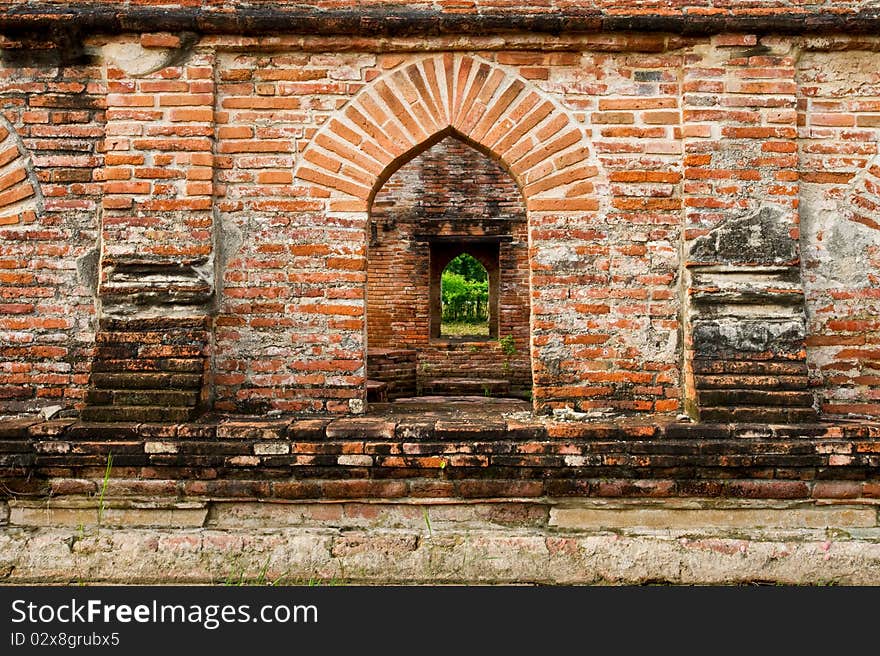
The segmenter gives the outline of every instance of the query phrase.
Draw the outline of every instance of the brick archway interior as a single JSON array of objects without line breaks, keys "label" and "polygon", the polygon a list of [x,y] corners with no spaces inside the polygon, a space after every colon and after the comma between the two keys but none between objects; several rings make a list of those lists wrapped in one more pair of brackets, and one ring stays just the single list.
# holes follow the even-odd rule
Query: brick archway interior
[{"label": "brick archway interior", "polygon": [[[531,388],[531,365],[529,355],[529,320],[527,218],[521,192],[509,173],[500,164],[454,136],[448,136],[399,168],[376,193],[371,210],[367,264],[368,377],[391,383],[390,397],[438,390],[441,380],[451,378],[507,382],[492,391],[503,393]],[[465,251],[477,259],[488,270],[490,289],[490,338],[447,338],[440,335],[440,276],[451,260]],[[407,365],[417,372],[405,378],[416,386],[396,383]],[[506,338],[516,352],[505,354],[497,338]],[[475,382],[475,390],[485,383]]]}]

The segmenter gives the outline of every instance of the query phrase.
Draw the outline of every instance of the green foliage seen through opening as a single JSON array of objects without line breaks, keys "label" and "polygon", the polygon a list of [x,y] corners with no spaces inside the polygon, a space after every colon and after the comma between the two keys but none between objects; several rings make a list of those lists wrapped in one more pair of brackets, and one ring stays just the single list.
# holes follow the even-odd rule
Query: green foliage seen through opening
[{"label": "green foliage seen through opening", "polygon": [[451,261],[441,275],[441,292],[442,312],[441,335],[446,336],[478,335],[489,336],[488,315],[489,292],[487,271],[477,260],[467,253],[463,253]]}]

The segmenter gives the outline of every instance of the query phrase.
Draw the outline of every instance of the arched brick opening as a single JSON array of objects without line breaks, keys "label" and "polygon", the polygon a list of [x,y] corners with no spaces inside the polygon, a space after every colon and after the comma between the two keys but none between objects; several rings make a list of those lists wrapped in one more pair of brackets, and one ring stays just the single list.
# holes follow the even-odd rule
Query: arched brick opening
[{"label": "arched brick opening", "polygon": [[[528,236],[525,203],[516,183],[503,166],[455,136],[447,136],[400,167],[375,194],[371,210],[367,266],[367,309],[368,375],[371,380],[386,380],[390,370],[397,379],[400,367],[389,365],[390,352],[416,351],[411,365],[417,368],[416,389],[392,389],[390,396],[400,396],[426,389],[441,393],[451,378],[458,381],[450,389],[480,393],[489,386],[497,394],[523,393],[531,388],[529,336]],[[441,334],[441,275],[450,262],[464,252],[479,260],[489,276],[489,335],[458,337]],[[513,354],[506,354],[498,340],[502,337]]]},{"label": "arched brick opening", "polygon": [[[371,238],[370,209],[375,195],[400,166],[451,134],[498,161],[510,174],[524,198],[529,235],[530,347],[535,409],[579,405],[593,388],[579,375],[582,368],[575,353],[582,346],[574,336],[583,332],[582,320],[563,308],[565,291],[571,284],[569,279],[550,274],[557,267],[572,270],[571,241],[560,226],[590,223],[600,207],[593,181],[599,173],[583,129],[572,115],[536,87],[504,67],[468,54],[445,53],[405,63],[370,83],[316,133],[302,153],[294,177],[305,195],[323,205],[326,219],[362,225],[365,243]],[[364,329],[360,337],[366,364],[367,321],[362,321]],[[366,284],[361,291],[363,318],[367,311]],[[366,392],[366,369],[361,388]]]},{"label": "arched brick opening", "polygon": [[24,225],[33,223],[37,220],[42,200],[39,182],[31,171],[31,165],[20,137],[10,123],[0,115],[0,226]]}]

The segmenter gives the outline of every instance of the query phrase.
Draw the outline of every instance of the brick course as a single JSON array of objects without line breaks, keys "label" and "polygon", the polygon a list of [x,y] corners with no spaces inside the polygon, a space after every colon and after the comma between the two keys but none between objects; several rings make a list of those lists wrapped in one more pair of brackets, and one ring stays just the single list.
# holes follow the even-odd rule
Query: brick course
[{"label": "brick course", "polygon": [[102,423],[26,420],[0,421],[0,474],[11,492],[32,494],[93,492],[104,477],[110,453],[113,459],[109,495],[206,496],[216,498],[392,498],[409,496],[512,497],[570,496],[627,497],[718,497],[784,499],[836,498],[877,498],[877,468],[880,462],[880,427],[874,421],[790,426],[707,424],[632,421],[578,422],[477,418],[461,421],[420,415],[384,416],[314,420],[227,420],[193,423]]}]

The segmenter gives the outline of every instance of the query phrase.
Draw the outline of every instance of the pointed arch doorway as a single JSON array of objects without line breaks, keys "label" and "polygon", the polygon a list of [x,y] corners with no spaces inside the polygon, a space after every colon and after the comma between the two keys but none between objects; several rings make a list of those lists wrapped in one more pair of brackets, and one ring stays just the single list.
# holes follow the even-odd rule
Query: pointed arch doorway
[{"label": "pointed arch doorway", "polygon": [[[580,117],[511,68],[472,53],[445,52],[426,57],[412,56],[365,85],[355,97],[322,125],[303,151],[293,176],[297,192],[312,208],[302,216],[318,241],[340,229],[351,233],[350,245],[361,258],[347,258],[335,270],[340,278],[332,293],[351,299],[345,321],[337,322],[333,339],[346,347],[335,352],[356,355],[361,365],[352,376],[332,379],[340,388],[326,389],[327,407],[342,408],[337,399],[358,393],[347,405],[358,412],[370,394],[368,346],[376,344],[376,331],[367,329],[368,304],[364,272],[368,251],[376,257],[380,225],[369,217],[377,211],[374,198],[399,168],[451,134],[501,164],[515,181],[527,209],[529,237],[521,240],[531,268],[521,289],[528,289],[531,330],[525,349],[514,343],[515,357],[532,361],[532,409],[539,413],[562,407],[595,407],[597,357],[604,369],[617,371],[615,348],[585,354],[584,344],[598,344],[609,337],[603,326],[572,311],[570,291],[590,298],[608,286],[596,280],[593,257],[581,257],[580,250],[591,249],[595,231],[578,229],[601,219],[601,188],[608,184]],[[401,259],[386,253],[401,276],[413,274]],[[399,304],[405,305],[405,295],[414,289],[404,289]],[[423,321],[429,321],[428,309],[423,310]],[[504,252],[498,254],[504,270]],[[428,257],[419,260],[427,267]]]},{"label": "pointed arch doorway", "polygon": [[[367,306],[368,376],[372,383],[374,400],[412,395],[527,396],[531,387],[531,363],[529,355],[529,316],[527,222],[525,205],[517,184],[503,166],[452,133],[408,161],[395,171],[376,192],[370,212],[370,238],[367,261]],[[465,254],[475,259],[485,271],[485,282],[462,275],[455,299],[466,310],[454,319],[472,320],[485,313],[485,332],[466,329],[456,335],[444,330],[443,274],[453,260]],[[454,296],[446,294],[447,304]]]}]

